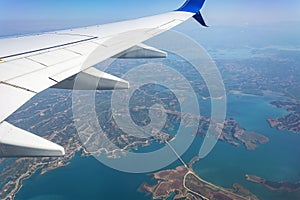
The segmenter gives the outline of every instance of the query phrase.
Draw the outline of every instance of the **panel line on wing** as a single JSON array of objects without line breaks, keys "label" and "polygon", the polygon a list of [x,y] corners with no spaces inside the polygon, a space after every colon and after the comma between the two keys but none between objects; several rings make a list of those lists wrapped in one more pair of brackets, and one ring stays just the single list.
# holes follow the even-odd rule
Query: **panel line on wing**
[{"label": "panel line on wing", "polygon": [[95,36],[83,34],[73,33],[68,33],[62,32],[64,33],[57,33],[56,31],[55,35],[61,35],[65,36],[66,35],[71,36],[75,36],[90,37],[95,37]]},{"label": "panel line on wing", "polygon": [[0,85],[1,84],[9,86],[20,89],[33,93],[37,94],[38,92],[33,91],[27,88],[12,84],[6,82],[0,81]]},{"label": "panel line on wing", "polygon": [[82,56],[84,55],[80,53],[72,50],[68,48],[64,48],[64,50],[74,53],[80,56]]},{"label": "panel line on wing", "polygon": [[35,50],[33,50],[25,52],[14,54],[13,54],[6,56],[1,57],[0,59],[12,58],[13,57],[20,56],[32,53],[34,53],[38,52],[52,49],[66,46],[79,43],[88,41],[99,38],[97,37],[93,37],[91,38],[80,40],[73,42],[63,44],[49,47],[39,49]]},{"label": "panel line on wing", "polygon": [[27,59],[31,61],[46,67],[50,67],[46,65],[45,64],[32,59],[31,57],[27,57],[24,59]]},{"label": "panel line on wing", "polygon": [[57,81],[54,79],[50,77],[48,77],[49,79],[57,83],[59,83],[59,81]]}]

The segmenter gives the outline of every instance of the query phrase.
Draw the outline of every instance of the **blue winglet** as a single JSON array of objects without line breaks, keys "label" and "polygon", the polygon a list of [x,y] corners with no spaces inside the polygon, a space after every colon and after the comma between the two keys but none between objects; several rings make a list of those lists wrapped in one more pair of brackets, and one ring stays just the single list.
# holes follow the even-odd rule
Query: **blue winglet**
[{"label": "blue winglet", "polygon": [[192,17],[202,25],[206,27],[208,27],[205,22],[200,12],[201,8],[202,8],[205,1],[206,0],[187,0],[184,4],[183,6],[176,10],[174,11],[181,11],[193,13],[196,14]]},{"label": "blue winglet", "polygon": [[183,6],[176,10],[177,11],[183,11],[188,12],[195,13],[195,14],[199,12],[201,8],[202,8],[205,1],[206,0],[187,0],[184,4]]},{"label": "blue winglet", "polygon": [[197,13],[197,14],[193,16],[194,19],[199,22],[202,26],[207,27],[208,27],[205,22],[200,12]]}]

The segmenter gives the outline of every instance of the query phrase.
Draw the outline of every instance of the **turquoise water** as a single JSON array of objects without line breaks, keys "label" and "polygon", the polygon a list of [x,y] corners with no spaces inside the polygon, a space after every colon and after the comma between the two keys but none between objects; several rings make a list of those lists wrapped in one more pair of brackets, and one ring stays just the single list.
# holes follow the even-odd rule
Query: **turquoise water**
[{"label": "turquoise water", "polygon": [[[201,160],[194,164],[195,171],[205,179],[215,184],[225,187],[230,187],[234,183],[239,183],[245,186],[262,199],[272,199],[276,200],[283,199],[299,199],[299,194],[288,194],[281,192],[270,192],[262,186],[245,181],[244,174],[252,174],[260,176],[267,179],[275,180],[300,181],[300,135],[286,131],[278,131],[269,127],[265,119],[271,117],[279,117],[287,112],[283,109],[277,109],[268,103],[277,98],[273,96],[268,96],[262,97],[243,95],[229,95],[228,100],[228,117],[233,117],[244,127],[249,131],[256,131],[269,137],[271,142],[259,146],[258,150],[250,151],[246,150],[243,146],[239,147],[235,147],[223,142],[219,142],[209,156]],[[68,166],[51,171],[42,176],[36,175],[24,182],[24,186],[16,196],[17,200],[29,199],[32,200],[51,200],[56,199],[60,200],[89,199],[102,199],[106,200],[123,199],[151,199],[151,197],[137,191],[139,187],[144,181],[151,182],[151,177],[144,174],[129,174],[116,171],[105,166],[100,163],[92,157],[81,157],[77,155]],[[197,136],[195,143],[182,158],[187,161],[195,155],[196,150],[203,139]],[[174,167],[180,163],[177,162],[167,168]]]}]

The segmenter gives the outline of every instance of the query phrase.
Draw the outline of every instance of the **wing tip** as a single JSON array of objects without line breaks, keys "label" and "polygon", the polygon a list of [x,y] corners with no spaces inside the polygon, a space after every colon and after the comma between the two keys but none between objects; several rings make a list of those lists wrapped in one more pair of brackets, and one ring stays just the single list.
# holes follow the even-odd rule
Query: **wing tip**
[{"label": "wing tip", "polygon": [[199,11],[197,14],[192,17],[203,26],[205,27],[209,27],[208,26],[205,21],[203,17]]},{"label": "wing tip", "polygon": [[197,13],[200,11],[204,4],[205,0],[188,0],[178,9],[174,11],[182,11],[194,13],[196,14]]},{"label": "wing tip", "polygon": [[205,22],[200,12],[200,11],[203,6],[205,2],[205,0],[188,0],[178,9],[174,11],[180,11],[193,13],[196,14],[192,17],[203,26],[205,27],[209,27],[208,26]]}]

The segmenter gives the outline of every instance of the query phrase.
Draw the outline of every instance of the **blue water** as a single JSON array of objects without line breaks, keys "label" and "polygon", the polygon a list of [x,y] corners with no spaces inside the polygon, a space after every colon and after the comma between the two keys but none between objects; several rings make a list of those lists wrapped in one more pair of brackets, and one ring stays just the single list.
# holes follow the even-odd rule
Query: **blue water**
[{"label": "blue water", "polygon": [[[194,164],[194,170],[203,178],[215,184],[225,187],[231,187],[233,183],[239,183],[245,186],[262,199],[272,199],[276,200],[283,199],[300,199],[300,193],[287,194],[283,192],[270,192],[262,186],[245,181],[244,174],[252,174],[260,176],[267,179],[275,180],[300,181],[300,135],[286,131],[279,131],[269,127],[266,118],[282,116],[287,112],[283,109],[279,109],[274,107],[269,104],[270,100],[274,100],[278,97],[270,96],[263,97],[244,95],[229,95],[228,100],[228,117],[233,117],[244,127],[249,131],[255,131],[270,137],[270,142],[264,145],[260,145],[258,149],[251,151],[246,150],[243,146],[235,147],[229,144],[219,141],[210,155]],[[89,199],[102,199],[106,200],[123,199],[151,199],[151,197],[137,191],[139,187],[144,181],[151,182],[151,177],[145,174],[129,174],[116,171],[105,166],[100,163],[92,157],[81,157],[77,154],[68,166],[51,171],[42,176],[36,175],[28,180],[24,181],[24,185],[16,197],[17,200],[29,199],[32,200],[51,200],[56,199],[60,200]],[[195,155],[196,150],[203,139],[197,136],[195,143],[182,158],[187,161]],[[172,168],[181,163],[177,162],[167,168]]]},{"label": "blue water", "polygon": [[270,127],[267,122],[266,118],[281,116],[287,112],[282,109],[277,109],[269,104],[269,100],[274,100],[274,97],[261,97],[246,95],[229,95],[228,104],[228,116],[233,117],[245,128],[249,131],[255,131],[265,135],[270,138],[270,142],[259,146],[259,148],[253,151],[249,151],[242,147],[235,147],[226,143],[219,142],[210,155],[201,161],[197,162],[194,166],[197,173],[207,180],[224,187],[231,187],[233,183],[240,183],[248,188],[262,199],[300,199],[299,194],[287,194],[283,192],[271,192],[256,184],[245,181],[244,174],[252,174],[260,176],[266,179],[275,180],[293,181],[295,182],[300,181],[300,135],[286,131],[278,131]]},{"label": "blue water", "polygon": [[79,155],[75,156],[70,165],[49,172],[42,176],[36,175],[29,180],[24,182],[24,186],[16,197],[16,199],[33,200],[41,199],[46,200],[62,199],[66,200],[83,199],[97,199],[101,200],[124,199],[146,199],[145,194],[137,192],[138,187],[148,178],[144,175],[138,174],[128,174],[116,171],[103,165],[94,158],[92,157],[81,157]]}]

